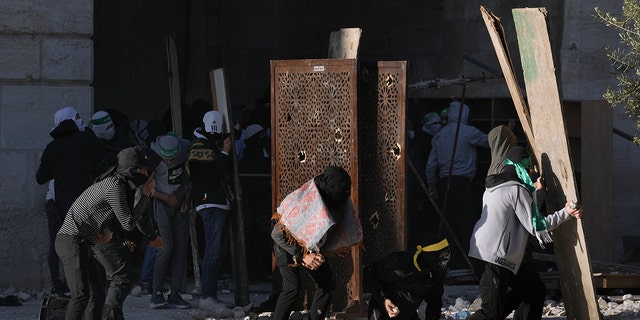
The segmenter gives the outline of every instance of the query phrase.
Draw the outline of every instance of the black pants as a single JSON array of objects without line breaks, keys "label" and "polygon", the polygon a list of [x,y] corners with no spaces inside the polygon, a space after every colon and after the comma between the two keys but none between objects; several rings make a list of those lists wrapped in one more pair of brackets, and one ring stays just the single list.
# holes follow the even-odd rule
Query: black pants
[{"label": "black pants", "polygon": [[[476,206],[476,201],[472,191],[472,181],[466,177],[456,176],[451,176],[448,192],[446,189],[449,179],[447,178],[441,178],[438,182],[438,191],[442,199],[439,201],[444,201],[445,193],[447,198],[447,202],[443,213],[455,236],[462,246],[462,251],[455,245],[451,245],[451,261],[449,264],[449,269],[463,269],[470,268],[465,258],[469,251],[469,246],[472,233],[476,222],[480,216],[481,210],[480,206]],[[442,226],[443,233],[449,238],[449,242],[453,243],[451,234],[445,226]]]},{"label": "black pants", "polygon": [[134,275],[132,265],[132,257],[128,247],[123,245],[124,238],[114,236],[110,241],[104,244],[96,244],[93,249],[97,261],[101,264],[105,271],[106,279],[109,284],[105,304],[105,312],[107,315],[107,319],[123,319],[122,308],[125,299],[130,292],[133,284]]},{"label": "black pants", "polygon": [[304,269],[311,277],[315,284],[315,291],[313,301],[309,310],[309,320],[320,320],[324,319],[331,297],[335,285],[332,273],[329,265],[326,261],[316,270],[310,270],[302,266],[296,267],[284,266],[280,266],[279,270],[282,277],[282,290],[278,298],[275,309],[272,316],[272,320],[288,320],[292,306],[300,293],[301,283],[301,269]]},{"label": "black pants", "polygon": [[48,264],[51,280],[54,288],[60,295],[66,290],[66,281],[61,277],[59,269],[60,265],[58,256],[55,249],[55,242],[56,236],[64,220],[66,213],[63,208],[59,208],[53,200],[48,200],[45,205],[45,210],[47,217],[48,224],[49,240]]},{"label": "black pants", "polygon": [[63,264],[71,294],[71,298],[67,308],[65,320],[87,319],[102,320],[102,313],[104,305],[105,295],[104,286],[101,280],[101,272],[94,257],[90,244],[70,235],[57,235],[55,243],[56,250]]},{"label": "black pants", "polygon": [[541,319],[545,296],[546,292],[546,288],[534,266],[533,261],[528,253],[524,259],[517,274],[514,275],[510,270],[490,263],[484,263],[484,267],[479,284],[480,296],[482,300],[482,308],[466,319],[470,320],[491,319],[503,319],[510,314],[512,310],[516,310],[513,319],[519,320],[536,319]]}]

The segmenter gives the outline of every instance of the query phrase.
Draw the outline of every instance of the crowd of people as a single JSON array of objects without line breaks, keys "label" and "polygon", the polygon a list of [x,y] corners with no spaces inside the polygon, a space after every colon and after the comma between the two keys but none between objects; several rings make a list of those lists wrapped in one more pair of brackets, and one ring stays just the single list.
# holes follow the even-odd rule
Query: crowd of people
[{"label": "crowd of people", "polygon": [[[124,319],[122,307],[133,286],[139,284],[150,293],[150,308],[192,308],[182,297],[189,268],[191,218],[199,223],[202,244],[199,309],[214,310],[233,304],[218,297],[218,282],[222,276],[228,252],[230,213],[237,198],[233,177],[234,157],[243,176],[240,188],[245,209],[247,241],[255,251],[255,258],[249,261],[250,280],[271,280],[271,252],[281,281],[272,317],[287,320],[301,291],[302,273],[307,274],[316,286],[309,308],[309,319],[324,319],[337,283],[327,257],[362,243],[362,227],[351,199],[351,175],[343,168],[331,165],[284,198],[272,215],[269,173],[271,164],[269,129],[265,121],[246,121],[230,132],[224,132],[223,115],[198,99],[202,112],[194,117],[200,120],[185,137],[167,129],[151,133],[149,121],[128,119],[115,110],[99,110],[91,116],[87,127],[77,110],[67,106],[56,111],[50,142],[44,149],[36,176],[38,184],[48,184],[45,209],[48,221],[50,246],[48,260],[53,294],[68,296],[67,319]],[[371,294],[368,314],[370,319],[418,319],[417,306],[426,301],[424,320],[440,319],[445,278],[448,269],[471,268],[479,280],[482,308],[469,319],[502,319],[515,309],[520,318],[540,318],[546,290],[532,262],[530,237],[538,240],[540,248],[552,241],[548,233],[570,218],[581,218],[583,209],[570,202],[552,214],[545,214],[544,188],[528,150],[520,145],[511,127],[499,125],[486,134],[469,124],[470,106],[455,100],[439,113],[428,112],[419,123],[409,125],[409,160],[426,168],[409,182],[408,213],[409,223],[407,251],[393,252],[364,268],[365,285]],[[469,199],[477,169],[477,148],[489,148],[492,154],[480,208]],[[419,145],[412,145],[417,127],[426,139]],[[416,193],[419,180],[426,181],[426,193]],[[65,277],[59,273],[61,261]]]},{"label": "crowd of people", "polygon": [[[151,295],[149,308],[191,308],[191,304],[182,298],[181,293],[185,293],[190,251],[189,241],[191,212],[195,212],[202,239],[201,300],[199,306],[205,310],[232,304],[217,298],[217,283],[227,256],[229,211],[234,200],[234,191],[231,185],[232,162],[230,136],[222,131],[223,117],[209,105],[205,106],[193,131],[182,137],[161,124],[152,129],[152,121],[128,119],[121,112],[106,109],[95,112],[86,125],[80,114],[72,107],[65,107],[56,111],[50,136],[54,139],[45,147],[36,176],[38,184],[48,184],[45,208],[48,220],[50,245],[48,262],[53,286],[50,293],[71,298],[67,310],[67,319],[124,319],[122,307],[133,286],[145,284]],[[270,166],[255,167],[254,163],[269,163],[267,129],[255,123],[237,135],[246,146],[241,165],[251,172],[269,173]],[[256,199],[262,206],[253,206],[248,215],[252,221],[270,221],[271,203]],[[263,270],[251,270],[264,276],[271,266],[268,261]],[[267,192],[260,196],[270,198]],[[59,271],[62,264],[64,275]]]}]

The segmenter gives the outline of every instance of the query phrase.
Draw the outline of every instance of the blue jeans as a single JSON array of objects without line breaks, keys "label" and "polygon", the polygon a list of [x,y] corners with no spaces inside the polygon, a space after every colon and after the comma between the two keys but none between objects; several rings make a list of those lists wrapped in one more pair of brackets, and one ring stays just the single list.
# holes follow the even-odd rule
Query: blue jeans
[{"label": "blue jeans", "polygon": [[227,216],[229,211],[218,208],[206,208],[198,211],[203,221],[205,237],[205,248],[201,271],[201,299],[212,297],[216,297],[217,283],[219,278],[225,250],[228,240]]},{"label": "blue jeans", "polygon": [[[153,268],[153,292],[157,292],[164,289],[163,278],[168,275],[171,275],[170,288],[172,293],[178,293],[182,288],[186,268],[189,245],[189,237],[190,213],[182,213],[178,210],[167,206],[156,201],[155,212],[158,230],[163,239],[166,248],[157,251]],[[157,218],[163,215],[164,219]]]},{"label": "blue jeans", "polygon": [[147,246],[143,260],[143,262],[140,273],[140,282],[149,283],[149,285],[152,281],[156,254],[157,250],[150,245]]}]

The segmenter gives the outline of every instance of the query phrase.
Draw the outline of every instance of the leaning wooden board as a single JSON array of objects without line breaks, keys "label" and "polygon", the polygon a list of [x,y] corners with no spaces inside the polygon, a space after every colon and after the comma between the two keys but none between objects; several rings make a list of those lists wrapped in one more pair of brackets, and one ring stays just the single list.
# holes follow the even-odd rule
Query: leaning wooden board
[{"label": "leaning wooden board", "polygon": [[[565,123],[562,108],[546,21],[546,10],[542,8],[512,9],[516,29],[526,89],[537,150],[537,154],[548,191],[547,200],[547,208],[562,208],[567,200],[578,200],[578,193],[570,155]],[[553,234],[555,251],[563,296],[567,310],[567,319],[600,319],[586,240],[581,220],[571,219],[559,227]]]},{"label": "leaning wooden board", "polygon": [[[506,83],[515,106],[524,132],[530,142],[534,141],[534,137],[529,111],[514,72],[513,67],[512,60],[509,53],[503,29],[499,18],[487,9],[481,6],[480,9],[491,40],[497,55]],[[535,155],[535,146],[531,142],[531,147]]]},{"label": "leaning wooden board", "polygon": [[171,108],[172,130],[182,137],[182,124],[181,103],[180,82],[177,51],[175,43],[169,35],[165,37],[166,44],[168,68],[170,101]]},{"label": "leaning wooden board", "polygon": [[[234,288],[234,304],[240,306],[244,306],[249,304],[247,260],[246,251],[244,220],[244,214],[242,204],[242,193],[240,189],[240,184],[238,166],[235,147],[232,147],[231,155],[233,160],[233,184],[236,200],[235,198],[233,212],[230,217],[230,244],[232,253],[231,260],[233,272]],[[224,69],[219,68],[209,72],[212,95],[215,110],[219,111],[223,116],[223,133],[230,133],[232,146],[235,146],[235,141],[234,130],[232,122],[232,110],[229,105],[227,85]]]},{"label": "leaning wooden board", "polygon": [[[180,89],[179,67],[176,47],[174,40],[169,36],[165,36],[165,42],[167,57],[167,66],[169,82],[170,105],[172,124],[172,130],[183,138],[182,125],[181,94]],[[196,220],[196,215],[195,211],[192,207],[189,211],[190,217],[190,237],[195,286],[194,293],[201,294],[200,271],[200,261],[197,241]]]},{"label": "leaning wooden board", "polygon": [[[560,96],[557,84],[544,13],[541,9],[514,9],[513,13],[516,26],[529,106],[527,110],[513,73],[512,62],[508,55],[504,33],[498,18],[481,6],[482,13],[504,74],[507,80],[517,112],[543,172],[548,190],[547,208],[562,208],[567,199],[578,200],[577,190],[570,155]],[[570,219],[553,233],[554,245],[564,302],[567,312],[567,319],[600,319],[593,282],[588,252],[581,220]],[[531,126],[527,128],[530,119]]]}]

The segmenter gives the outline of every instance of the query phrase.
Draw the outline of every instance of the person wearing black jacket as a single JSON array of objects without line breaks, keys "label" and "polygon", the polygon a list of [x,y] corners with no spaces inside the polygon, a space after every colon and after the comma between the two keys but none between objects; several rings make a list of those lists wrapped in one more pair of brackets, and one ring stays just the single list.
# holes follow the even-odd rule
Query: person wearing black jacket
[{"label": "person wearing black jacket", "polygon": [[423,300],[427,302],[424,320],[436,320],[441,318],[442,298],[444,291],[444,281],[447,266],[450,256],[448,241],[443,238],[433,238],[423,247],[418,244],[416,253],[403,251],[391,253],[384,258],[375,262],[371,265],[364,268],[365,283],[370,286],[371,298],[369,303],[368,316],[370,320],[386,319],[403,320],[419,320],[417,310]]},{"label": "person wearing black jacket", "polygon": [[222,134],[222,115],[217,111],[208,111],[203,117],[203,126],[195,129],[193,133],[196,138],[190,146],[187,164],[187,168],[192,184],[191,199],[196,212],[202,218],[205,236],[205,249],[201,272],[201,294],[199,308],[206,310],[213,310],[227,305],[218,299],[216,292],[226,245],[228,241],[228,229],[227,222],[234,196],[231,185],[231,175],[233,168],[233,160],[230,155],[231,149],[231,138]]},{"label": "person wearing black jacket", "polygon": [[69,207],[84,190],[92,184],[94,169],[98,161],[97,156],[97,139],[91,130],[85,130],[83,121],[78,112],[73,107],[65,107],[56,111],[54,118],[55,127],[51,130],[50,135],[53,139],[45,148],[42,155],[39,167],[36,173],[36,180],[38,184],[45,184],[53,179],[53,189],[49,191],[54,195],[46,206],[50,242],[48,264],[53,287],[52,293],[63,294],[69,291],[65,280],[60,277],[58,258],[54,245],[56,235],[62,224]]},{"label": "person wearing black jacket", "polygon": [[358,245],[362,240],[362,230],[351,200],[351,177],[343,168],[336,166],[329,166],[321,173],[290,194],[282,201],[273,217],[274,223],[271,234],[276,265],[282,277],[282,287],[272,316],[273,320],[288,320],[295,301],[302,292],[301,287],[303,271],[309,275],[315,284],[314,296],[308,311],[309,320],[321,320],[325,318],[336,283],[334,275],[326,255],[343,252],[353,245]]},{"label": "person wearing black jacket", "polygon": [[[149,197],[155,185],[153,174],[160,160],[158,156],[148,147],[135,147],[122,150],[118,155],[118,165],[105,172],[95,183],[85,190],[71,206],[57,235],[55,243],[56,251],[62,261],[71,292],[71,299],[67,307],[66,319],[102,319],[102,313],[105,302],[105,292],[100,273],[92,248],[97,243],[106,243],[111,240],[113,234],[109,227],[109,223],[118,223],[123,230],[131,231],[137,225],[149,239],[153,247],[164,248],[162,238],[156,235],[152,224],[144,223],[148,218],[147,207],[149,203]],[[122,310],[110,309],[109,319],[123,319]],[[122,303],[128,292],[120,289]]]}]

